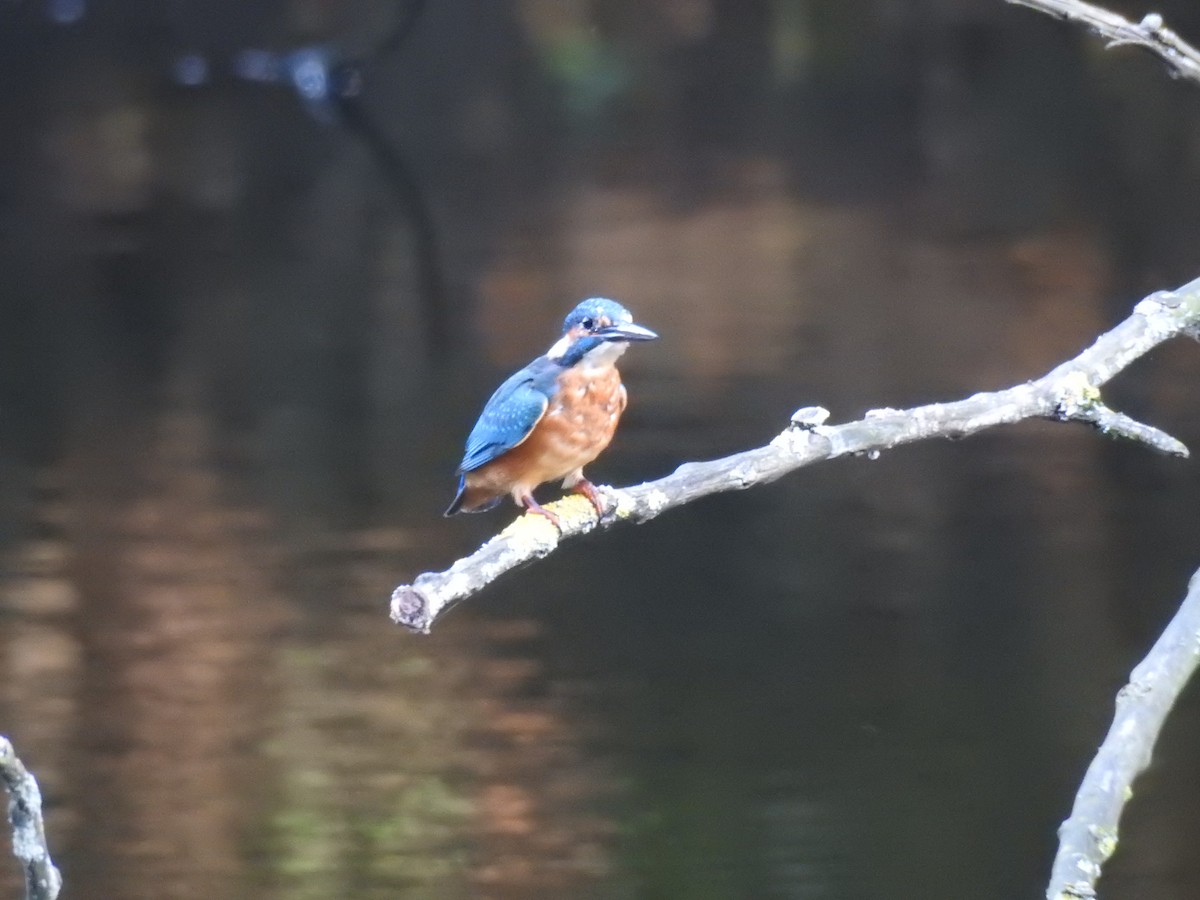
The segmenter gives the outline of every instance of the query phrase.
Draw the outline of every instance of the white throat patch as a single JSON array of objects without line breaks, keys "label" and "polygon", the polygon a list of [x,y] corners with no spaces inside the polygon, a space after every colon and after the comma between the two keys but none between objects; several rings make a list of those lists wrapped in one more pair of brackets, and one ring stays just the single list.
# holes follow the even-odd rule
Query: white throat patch
[{"label": "white throat patch", "polygon": [[607,341],[589,351],[583,358],[582,365],[586,368],[606,368],[614,364],[621,355],[625,352],[629,345],[628,341]]}]

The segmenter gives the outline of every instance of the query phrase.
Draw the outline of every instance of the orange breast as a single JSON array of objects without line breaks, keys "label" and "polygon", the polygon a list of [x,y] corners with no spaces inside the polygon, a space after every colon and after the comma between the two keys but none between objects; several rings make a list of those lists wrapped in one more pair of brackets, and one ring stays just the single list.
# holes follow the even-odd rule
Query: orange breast
[{"label": "orange breast", "polygon": [[567,370],[558,379],[558,390],[541,419],[524,442],[476,471],[467,474],[468,499],[493,497],[520,490],[531,490],[540,484],[565,478],[594,460],[610,443],[627,401],[627,395],[616,368],[611,366],[601,370]]}]

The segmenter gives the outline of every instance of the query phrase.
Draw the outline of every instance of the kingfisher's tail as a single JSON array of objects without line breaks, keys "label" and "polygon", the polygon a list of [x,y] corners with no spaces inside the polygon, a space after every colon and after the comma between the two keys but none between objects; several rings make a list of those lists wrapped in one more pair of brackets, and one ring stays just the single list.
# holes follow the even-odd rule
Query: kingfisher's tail
[{"label": "kingfisher's tail", "polygon": [[448,517],[461,512],[472,513],[490,510],[500,503],[502,497],[489,497],[481,499],[473,496],[468,498],[469,490],[466,483],[466,474],[460,474],[457,492],[451,503],[443,515]]},{"label": "kingfisher's tail", "polygon": [[444,517],[449,517],[461,511],[464,500],[466,489],[466,483],[465,474],[460,474],[458,484],[457,492],[449,506],[444,513]]}]

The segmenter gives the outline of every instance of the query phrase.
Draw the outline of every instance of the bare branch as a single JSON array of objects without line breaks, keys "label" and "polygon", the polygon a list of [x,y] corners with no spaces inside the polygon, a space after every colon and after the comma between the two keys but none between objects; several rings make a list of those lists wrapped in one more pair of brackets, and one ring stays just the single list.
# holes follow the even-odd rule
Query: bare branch
[{"label": "bare branch", "polygon": [[1200,661],[1200,570],[1190,580],[1187,596],[1176,614],[1143,661],[1133,671],[1129,683],[1117,694],[1115,718],[1077,793],[1071,815],[1059,829],[1060,842],[1046,896],[1050,900],[1077,900],[1096,897],[1095,888],[1102,866],[1118,845],[1118,819],[1131,795],[1132,782],[1149,764],[1154,745],[1168,713]]},{"label": "bare branch", "polygon": [[61,875],[51,859],[46,840],[42,815],[41,796],[36,780],[17,757],[10,741],[0,735],[0,775],[10,795],[8,814],[13,836],[12,841],[14,855],[22,862],[25,875],[27,900],[56,900],[62,884]]},{"label": "bare branch", "polygon": [[[1118,694],[1115,718],[1077,793],[1072,813],[1059,829],[1059,845],[1046,894],[1047,900],[1082,900],[1095,897],[1102,866],[1117,847],[1119,816],[1131,795],[1132,781],[1148,766],[1154,744],[1168,714],[1200,660],[1200,570],[1192,577],[1184,603],[1145,659],[1133,671],[1130,682]],[[1110,41],[1109,47],[1133,43],[1163,58],[1174,75],[1200,82],[1200,52],[1164,26],[1161,15],[1149,13],[1136,25],[1113,12],[1075,0],[1007,0],[1068,21],[1078,22]],[[1090,419],[1101,430],[1148,442],[1168,452],[1174,438],[1096,404]],[[1195,323],[1176,332],[1198,337]]]},{"label": "bare branch", "polygon": [[1032,8],[1057,18],[1082,24],[1110,42],[1108,46],[1137,45],[1157,55],[1170,67],[1174,75],[1200,82],[1200,52],[1184,40],[1174,31],[1165,27],[1161,15],[1154,13],[1147,14],[1139,23],[1133,23],[1119,15],[1097,6],[1076,0],[1007,0],[1007,2]]},{"label": "bare branch", "polygon": [[1200,278],[1173,292],[1158,292],[1138,303],[1133,314],[1076,357],[1035,381],[949,403],[928,405],[905,410],[873,409],[861,420],[833,426],[823,425],[825,411],[817,408],[798,410],[790,426],[765,446],[713,461],[686,463],[669,476],[625,489],[602,488],[608,509],[599,523],[588,500],[571,495],[549,506],[562,522],[560,532],[544,516],[524,515],[474,553],[441,572],[426,573],[392,592],[391,619],[415,631],[427,632],[440,614],[513,568],[550,554],[564,539],[618,523],[645,522],[667,510],[708,495],[768,483],[810,463],[852,454],[873,456],[900,445],[935,437],[963,437],[994,426],[1036,417],[1089,423],[1105,432],[1143,443],[1161,452],[1186,457],[1187,447],[1167,434],[1108,409],[1102,402],[1099,387],[1143,354],[1169,338],[1194,331],[1200,323]]}]

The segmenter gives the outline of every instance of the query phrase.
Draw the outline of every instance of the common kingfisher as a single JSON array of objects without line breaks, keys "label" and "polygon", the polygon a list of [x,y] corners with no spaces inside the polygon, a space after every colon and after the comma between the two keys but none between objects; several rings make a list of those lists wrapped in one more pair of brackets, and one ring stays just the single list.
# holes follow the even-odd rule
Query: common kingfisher
[{"label": "common kingfisher", "polygon": [[547,352],[507,379],[492,395],[467,439],[465,454],[458,468],[458,492],[444,515],[484,511],[495,507],[507,493],[517,505],[559,524],[556,516],[536,503],[532,491],[543,483],[562,479],[563,487],[584,494],[601,516],[605,511],[595,488],[581,471],[609,445],[627,403],[627,393],[615,364],[631,342],[655,340],[658,334],[633,322],[632,314],[616,301],[604,298],[590,298],[579,303],[565,318],[562,336]]}]

